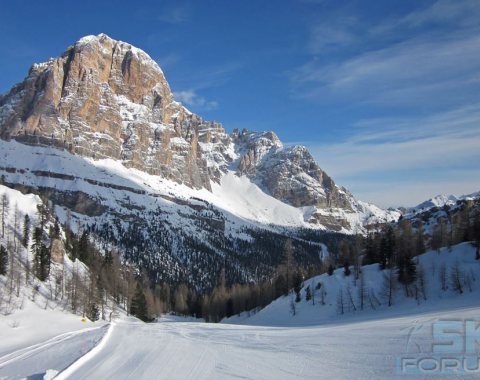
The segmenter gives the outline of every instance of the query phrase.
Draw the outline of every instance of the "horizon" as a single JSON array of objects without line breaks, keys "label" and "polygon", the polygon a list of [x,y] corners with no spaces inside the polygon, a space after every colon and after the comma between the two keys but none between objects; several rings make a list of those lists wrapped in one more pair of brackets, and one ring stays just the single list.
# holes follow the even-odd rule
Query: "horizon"
[{"label": "horizon", "polygon": [[[321,167],[340,186],[346,187],[357,198],[383,207],[414,206],[439,194],[466,195],[480,190],[480,151],[480,113],[479,66],[480,28],[476,20],[480,14],[480,5],[474,1],[394,2],[388,5],[380,4],[371,12],[354,1],[337,2],[321,1],[280,1],[274,9],[265,4],[231,4],[207,2],[202,7],[192,2],[146,2],[132,12],[120,5],[114,8],[88,1],[76,13],[75,21],[70,19],[72,8],[60,2],[51,10],[36,4],[14,4],[0,0],[2,28],[0,47],[4,59],[1,64],[0,93],[4,93],[25,77],[30,66],[61,54],[68,46],[86,35],[103,33],[141,48],[162,68],[176,98],[192,111],[207,119],[220,121],[229,133],[235,128],[255,130],[273,130],[285,144],[300,143],[308,148]],[[126,19],[136,26],[136,31],[122,27]],[[16,25],[20,13],[25,23]],[[55,18],[56,24],[44,23],[50,18]],[[289,30],[286,38],[279,30]],[[63,25],[67,32],[58,34]]]}]

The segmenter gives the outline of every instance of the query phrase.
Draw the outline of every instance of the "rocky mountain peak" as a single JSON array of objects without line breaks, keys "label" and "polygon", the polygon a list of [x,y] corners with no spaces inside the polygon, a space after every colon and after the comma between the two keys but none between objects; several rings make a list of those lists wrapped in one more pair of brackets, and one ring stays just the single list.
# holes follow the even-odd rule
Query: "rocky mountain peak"
[{"label": "rocky mountain peak", "polygon": [[[4,139],[14,139],[23,143],[38,145],[53,145],[84,156],[121,160],[125,165],[196,187],[211,188],[206,159],[202,157],[199,142],[199,131],[207,128],[212,129],[212,123],[207,123],[174,100],[171,90],[160,67],[143,51],[123,42],[115,40],[103,34],[83,38],[67,49],[60,57],[32,66],[27,78],[0,99],[0,136]],[[213,128],[222,134],[223,128],[216,123]]]},{"label": "rocky mountain peak", "polygon": [[[247,130],[234,130],[229,136],[220,123],[206,121],[177,102],[159,65],[143,51],[127,43],[115,40],[104,34],[84,37],[68,48],[61,56],[40,64],[33,65],[25,79],[0,98],[0,137],[5,140],[13,139],[24,144],[53,146],[86,157],[97,159],[107,158],[119,161],[125,166],[175,181],[196,189],[203,188],[211,190],[212,182],[220,183],[224,174],[232,170],[239,176],[246,176],[266,193],[283,202],[295,207],[312,207],[316,209],[338,208],[351,213],[359,208],[351,194],[341,188],[321,169],[307,149],[302,146],[285,146],[273,131],[255,132]],[[329,221],[329,225],[339,225],[337,220]]]}]

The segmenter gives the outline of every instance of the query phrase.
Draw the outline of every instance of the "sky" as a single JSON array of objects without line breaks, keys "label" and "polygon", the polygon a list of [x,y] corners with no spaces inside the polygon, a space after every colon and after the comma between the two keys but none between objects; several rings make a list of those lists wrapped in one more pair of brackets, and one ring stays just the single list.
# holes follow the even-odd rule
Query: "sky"
[{"label": "sky", "polygon": [[85,35],[104,33],[115,39],[128,42],[144,50],[161,66],[178,100],[205,119],[222,122],[227,132],[237,128],[275,131],[284,143],[306,145],[324,170],[340,185],[349,189],[357,198],[384,206],[411,206],[438,194],[466,194],[480,190],[480,2],[476,0],[391,0],[387,1],[291,0],[114,1],[26,0],[14,1],[0,0],[0,94],[25,77],[31,65],[59,55],[70,45]]}]

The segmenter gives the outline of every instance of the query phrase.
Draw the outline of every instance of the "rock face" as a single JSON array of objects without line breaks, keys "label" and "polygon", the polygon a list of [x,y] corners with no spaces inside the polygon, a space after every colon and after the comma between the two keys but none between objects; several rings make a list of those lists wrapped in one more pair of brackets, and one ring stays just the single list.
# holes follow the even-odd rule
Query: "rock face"
[{"label": "rock face", "polygon": [[64,262],[64,257],[66,253],[63,241],[59,239],[53,239],[51,243],[51,248],[50,246],[51,252],[51,257],[52,261],[56,263],[63,264]]},{"label": "rock face", "polygon": [[333,180],[320,168],[306,148],[301,146],[284,147],[274,132],[257,133],[237,130],[228,136],[220,124],[205,121],[175,101],[161,68],[144,52],[126,43],[114,40],[103,34],[83,38],[67,49],[62,56],[41,64],[33,65],[26,79],[0,98],[0,138],[35,145],[52,145],[83,156],[121,160],[124,165],[167,178],[194,188],[211,189],[211,181],[218,182],[226,170],[236,170],[238,175],[246,175],[272,196],[295,207],[314,206],[318,208],[336,207],[352,210],[351,195],[336,186]]},{"label": "rock face", "polygon": [[284,147],[274,132],[258,133],[245,131],[241,133],[237,130],[232,134],[241,156],[238,169],[239,173],[247,175],[274,197],[295,207],[314,206],[321,208],[332,207],[351,209],[350,201],[345,191],[338,188],[333,181],[318,165],[305,147],[299,146]]},{"label": "rock face", "polygon": [[176,180],[192,187],[210,187],[210,178],[206,161],[202,156],[199,146],[199,130],[224,130],[219,124],[207,123],[174,101],[172,93],[161,69],[146,53],[126,43],[118,42],[101,33],[101,35],[84,37],[66,50],[62,56],[44,63],[33,65],[26,79],[15,87],[5,96],[0,99],[0,109],[1,137],[29,144],[55,145],[81,155],[97,158],[111,158],[122,161],[124,165]]}]

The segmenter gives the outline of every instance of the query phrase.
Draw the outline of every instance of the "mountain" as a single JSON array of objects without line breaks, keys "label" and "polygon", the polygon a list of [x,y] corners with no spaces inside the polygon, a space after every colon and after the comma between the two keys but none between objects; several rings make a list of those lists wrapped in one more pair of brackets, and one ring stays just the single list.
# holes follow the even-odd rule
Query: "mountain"
[{"label": "mountain", "polygon": [[414,207],[407,209],[407,215],[415,214],[427,211],[433,208],[441,208],[447,206],[451,207],[456,205],[457,203],[461,203],[464,201],[474,200],[480,198],[480,192],[476,192],[471,194],[465,195],[459,197],[452,195],[447,195],[441,194],[427,200],[421,203]]},{"label": "mountain", "polygon": [[329,232],[348,234],[365,231],[365,226],[396,220],[401,214],[396,211],[387,211],[357,200],[344,188],[338,186],[319,166],[304,146],[284,146],[274,132],[235,131],[228,135],[221,124],[203,120],[176,101],[161,69],[144,51],[102,34],[82,38],[58,57],[41,64],[34,64],[25,79],[0,98],[0,172],[3,184],[26,193],[38,194],[49,200],[61,221],[77,231],[88,230],[105,250],[114,249],[146,271],[154,281],[188,282],[202,288],[214,286],[223,267],[230,282],[254,281],[269,274],[281,260],[286,240],[293,239],[296,259],[303,265],[319,265],[321,243],[336,244]]}]

